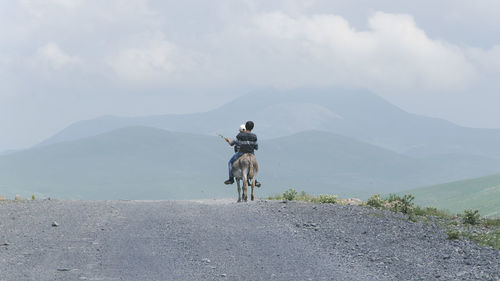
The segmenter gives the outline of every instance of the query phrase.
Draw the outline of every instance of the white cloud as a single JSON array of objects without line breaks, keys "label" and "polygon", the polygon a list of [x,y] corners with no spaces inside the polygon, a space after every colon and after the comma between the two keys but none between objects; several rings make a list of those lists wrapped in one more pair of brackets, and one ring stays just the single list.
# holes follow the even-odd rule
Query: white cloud
[{"label": "white cloud", "polygon": [[[477,74],[475,67],[467,58],[459,47],[429,38],[424,31],[417,26],[411,16],[382,13],[376,13],[368,19],[368,31],[356,31],[344,18],[334,15],[290,16],[279,12],[260,15],[255,20],[258,30],[267,35],[266,42],[273,42],[275,51],[272,56],[288,56],[280,61],[297,62],[295,66],[297,71],[285,72],[291,83],[316,84],[336,84],[367,88],[380,91],[423,90],[455,90],[467,88],[475,81]],[[305,72],[316,73],[313,77]]]},{"label": "white cloud", "polygon": [[83,0],[21,0],[22,7],[32,15],[39,18],[43,16],[50,11],[55,9],[62,8],[66,10],[74,10],[78,8],[83,4]]},{"label": "white cloud", "polygon": [[[183,77],[183,75],[191,76],[196,74],[199,69],[203,67],[203,56],[195,52],[182,49],[170,42],[164,39],[152,38],[145,46],[125,48],[118,52],[119,53],[108,60],[109,64],[120,77],[129,81],[142,83],[143,82],[150,83],[152,82],[165,83],[182,80],[185,82],[189,77]],[[163,37],[157,35],[154,37]]]},{"label": "white cloud", "polygon": [[36,61],[43,66],[47,66],[53,69],[58,70],[66,66],[73,65],[81,63],[81,59],[76,56],[72,56],[63,51],[56,43],[51,42],[37,49]]}]

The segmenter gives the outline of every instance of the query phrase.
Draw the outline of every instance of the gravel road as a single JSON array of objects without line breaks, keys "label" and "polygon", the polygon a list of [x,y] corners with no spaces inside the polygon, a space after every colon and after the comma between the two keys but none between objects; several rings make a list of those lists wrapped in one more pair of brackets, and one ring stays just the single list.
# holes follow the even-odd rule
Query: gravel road
[{"label": "gravel road", "polygon": [[0,203],[0,280],[288,280],[500,280],[500,252],[462,240],[449,241],[438,227],[409,222],[402,215],[361,207],[324,204],[320,205],[297,202],[260,201],[238,204],[228,200],[175,201],[90,201],[42,200]]}]

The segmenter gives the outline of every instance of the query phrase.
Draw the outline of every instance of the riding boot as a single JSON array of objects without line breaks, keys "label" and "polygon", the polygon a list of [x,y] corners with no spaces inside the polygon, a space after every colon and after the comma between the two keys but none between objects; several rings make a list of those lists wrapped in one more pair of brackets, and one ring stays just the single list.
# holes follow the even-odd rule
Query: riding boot
[{"label": "riding boot", "polygon": [[[255,181],[255,185],[256,187],[260,187],[261,185],[261,183],[256,180]],[[250,187],[251,183],[250,178],[248,181],[248,184]]]}]

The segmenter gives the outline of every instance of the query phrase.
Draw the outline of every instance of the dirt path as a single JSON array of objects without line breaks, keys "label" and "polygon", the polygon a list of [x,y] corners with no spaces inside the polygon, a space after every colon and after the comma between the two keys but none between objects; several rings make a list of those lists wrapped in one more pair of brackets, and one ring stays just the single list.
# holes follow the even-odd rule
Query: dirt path
[{"label": "dirt path", "polygon": [[[371,254],[356,248],[362,244],[376,252],[383,253],[387,240],[362,239],[367,236],[360,221],[347,217],[352,225],[339,224],[335,214],[342,216],[368,211],[364,208],[259,201],[245,204],[237,204],[230,200],[203,200],[199,201],[40,201],[21,203],[0,203],[0,246],[0,280],[387,280],[405,276],[409,279],[428,277],[447,280],[451,269],[418,268],[415,264],[407,268],[395,269],[388,264],[380,265],[381,260],[373,261]],[[495,266],[487,263],[480,269],[494,280]],[[376,222],[386,220],[382,217],[357,214],[367,217],[367,222],[374,224],[373,230],[378,231]],[[412,223],[392,217],[385,222],[398,227]],[[439,257],[439,261],[455,262],[455,257]],[[426,255],[425,251],[417,249],[407,249],[418,255]],[[440,235],[438,230],[426,229],[432,232],[429,237]],[[487,252],[489,259],[495,258],[496,251]],[[430,257],[415,256],[414,262]],[[359,231],[359,240],[349,231]],[[405,239],[410,242],[414,234],[409,233]],[[382,233],[373,233],[369,236],[376,237]],[[55,220],[60,226],[51,226]],[[448,243],[446,239],[441,239],[440,243]],[[462,275],[470,280],[471,275]]]}]

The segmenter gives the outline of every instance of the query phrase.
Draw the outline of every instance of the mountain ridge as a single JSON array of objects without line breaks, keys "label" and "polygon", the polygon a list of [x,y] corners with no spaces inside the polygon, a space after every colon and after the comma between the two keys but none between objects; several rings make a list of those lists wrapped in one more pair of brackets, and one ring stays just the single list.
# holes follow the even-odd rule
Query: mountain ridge
[{"label": "mountain ridge", "polygon": [[[176,199],[221,198],[233,193],[235,186],[225,187],[222,183],[227,177],[227,162],[233,153],[231,147],[218,137],[187,133],[172,132],[156,128],[139,126],[122,128],[96,136],[42,146],[0,157],[0,191],[9,196],[24,191],[24,196],[38,195],[88,199]],[[446,157],[437,160],[420,159],[401,154],[350,138],[323,131],[305,131],[290,136],[268,140],[259,139],[260,147],[256,153],[261,169],[259,176],[264,185],[260,193],[270,195],[292,187],[315,194],[328,193],[365,197],[375,193],[394,192],[421,186],[492,173],[500,171],[500,161],[492,159],[487,168],[479,167],[464,157],[463,165],[454,158],[450,160]],[[485,161],[481,156],[477,161]]]},{"label": "mountain ridge", "polygon": [[302,89],[279,91],[265,90],[242,96],[216,109],[202,113],[159,115],[135,117],[116,117],[106,116],[74,123],[40,144],[43,145],[95,135],[122,127],[137,126],[146,126],[179,132],[186,132],[209,135],[233,133],[239,125],[247,120],[255,120],[255,131],[259,133],[261,139],[270,139],[310,130],[322,130],[352,138],[398,152],[414,156],[426,156],[453,153],[500,157],[500,129],[479,129],[463,127],[442,119],[422,116],[406,112],[383,99],[367,91],[338,89]]}]

